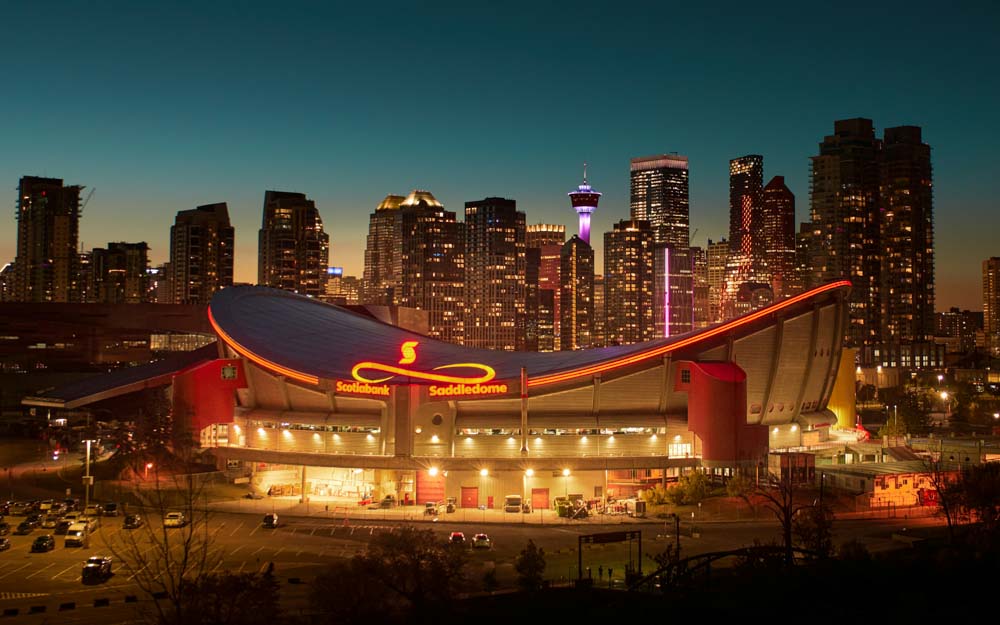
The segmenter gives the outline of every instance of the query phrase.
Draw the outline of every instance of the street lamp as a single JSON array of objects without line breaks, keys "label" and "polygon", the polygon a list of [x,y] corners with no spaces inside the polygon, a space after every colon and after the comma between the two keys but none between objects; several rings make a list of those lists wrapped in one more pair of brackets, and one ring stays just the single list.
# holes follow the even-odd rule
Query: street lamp
[{"label": "street lamp", "polygon": [[93,483],[93,479],[90,473],[90,467],[91,445],[95,441],[91,439],[85,439],[86,447],[85,474],[83,481],[85,488],[85,503],[84,508],[85,512],[89,504],[89,500],[90,488]]},{"label": "street lamp", "polygon": [[147,462],[145,465],[145,479],[149,480],[148,479],[148,475],[149,469],[153,467],[155,465],[151,462]]}]

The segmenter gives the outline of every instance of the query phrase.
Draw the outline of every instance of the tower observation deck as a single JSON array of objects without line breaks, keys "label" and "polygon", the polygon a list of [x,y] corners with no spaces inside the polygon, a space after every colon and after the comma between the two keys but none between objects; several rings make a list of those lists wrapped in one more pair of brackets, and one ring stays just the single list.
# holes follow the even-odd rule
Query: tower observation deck
[{"label": "tower observation deck", "polygon": [[578,186],[577,190],[568,193],[573,207],[579,217],[579,238],[590,244],[590,225],[591,215],[597,207],[600,198],[602,194],[591,187],[587,182],[586,167],[584,163],[584,168],[583,183]]}]

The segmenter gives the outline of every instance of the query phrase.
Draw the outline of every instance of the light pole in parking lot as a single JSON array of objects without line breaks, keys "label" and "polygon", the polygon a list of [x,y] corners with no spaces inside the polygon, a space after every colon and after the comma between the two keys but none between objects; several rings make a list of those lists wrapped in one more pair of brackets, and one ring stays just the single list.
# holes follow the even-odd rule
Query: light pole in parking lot
[{"label": "light pole in parking lot", "polygon": [[84,510],[86,510],[89,505],[90,488],[93,483],[93,479],[90,473],[90,468],[91,446],[94,441],[91,439],[87,439],[84,441],[86,444],[85,471],[85,475],[83,481],[85,488],[85,501]]}]

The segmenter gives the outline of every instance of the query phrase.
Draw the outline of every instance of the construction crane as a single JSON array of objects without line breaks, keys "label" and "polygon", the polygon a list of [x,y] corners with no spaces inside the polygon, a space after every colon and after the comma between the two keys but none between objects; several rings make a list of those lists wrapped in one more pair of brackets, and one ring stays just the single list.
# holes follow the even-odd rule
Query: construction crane
[{"label": "construction crane", "polygon": [[698,234],[699,228],[696,228],[691,234],[689,237],[689,247],[693,241],[694,237]]},{"label": "construction crane", "polygon": [[81,204],[78,212],[81,217],[84,209],[91,199],[93,195],[96,190],[96,187],[92,187],[85,199]]}]

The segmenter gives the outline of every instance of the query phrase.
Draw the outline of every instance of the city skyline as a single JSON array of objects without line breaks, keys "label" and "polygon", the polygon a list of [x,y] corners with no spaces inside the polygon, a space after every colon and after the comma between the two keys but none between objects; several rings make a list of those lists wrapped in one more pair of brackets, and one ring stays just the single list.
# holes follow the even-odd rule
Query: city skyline
[{"label": "city skyline", "polygon": [[[542,8],[528,20],[468,7],[458,16],[443,8],[423,11],[388,6],[373,16],[352,12],[349,31],[323,37],[334,16],[320,12],[310,24],[294,9],[279,15],[299,28],[276,34],[254,13],[208,7],[202,26],[191,28],[184,11],[166,10],[155,19],[98,9],[76,16],[69,6],[45,52],[27,54],[27,32],[13,31],[0,64],[21,76],[28,96],[0,102],[0,117],[9,120],[0,174],[10,190],[4,203],[13,211],[16,181],[25,174],[55,177],[96,190],[81,221],[80,240],[87,249],[115,241],[148,241],[153,266],[168,259],[170,224],[178,211],[226,201],[236,233],[236,282],[255,282],[260,195],[266,188],[302,192],[315,201],[330,236],[330,264],[360,277],[368,215],[386,193],[430,188],[451,211],[478,197],[500,196],[514,198],[531,223],[575,224],[564,193],[578,183],[584,160],[591,183],[605,193],[591,229],[600,234],[628,216],[628,160],[642,155],[675,152],[690,158],[693,245],[728,233],[728,161],[745,153],[763,154],[766,180],[781,174],[796,197],[796,222],[808,214],[808,160],[834,120],[861,116],[874,119],[879,135],[886,127],[917,125],[933,149],[937,309],[981,307],[979,262],[993,255],[991,201],[988,143],[998,124],[991,110],[999,86],[988,77],[988,11],[957,8],[942,17],[932,6],[906,5],[906,12],[876,6],[848,39],[866,42],[853,50],[848,41],[820,42],[810,35],[810,27],[835,18],[838,9],[787,10],[802,28],[786,30],[760,16],[736,12],[710,18],[689,7],[669,20],[655,8],[646,25],[583,7],[569,14]],[[309,94],[285,112],[263,104],[256,94],[262,77],[280,65],[290,90]],[[747,43],[750,33],[731,38],[747,24],[757,43],[780,29],[780,44],[756,45],[759,72],[728,71],[724,60]],[[943,44],[919,63],[894,49],[932,22],[937,40],[963,40],[961,51]],[[518,44],[500,53],[473,46],[472,32],[459,25],[480,17],[475,37],[518,27]],[[382,22],[433,33],[440,43],[413,51]],[[11,220],[0,235],[0,265],[14,259],[16,228]],[[653,67],[669,67],[652,78],[644,100],[620,97]],[[469,92],[496,95],[473,107],[428,105]],[[566,105],[565,93],[583,75],[600,84],[593,92]],[[166,37],[189,48],[167,62],[159,52]],[[581,29],[591,33],[597,23],[606,37],[598,46],[572,36]],[[282,51],[270,59],[253,44],[266,34]],[[385,96],[415,87],[440,94],[430,99]],[[13,8],[13,21],[32,21],[35,8]],[[61,30],[91,19],[95,25],[86,35]],[[754,108],[726,95],[737,92],[757,98]],[[533,73],[522,71],[528,59],[547,58]],[[56,84],[76,98],[47,97]],[[417,136],[420,149],[393,149]],[[54,129],[63,131],[59,141],[38,139]],[[850,90],[836,89],[838,75],[851,82]],[[789,80],[769,81],[776,66]],[[502,81],[513,85],[510,95],[496,88]],[[602,246],[597,245],[596,267],[603,267]],[[899,28],[881,28],[889,19]]]}]

